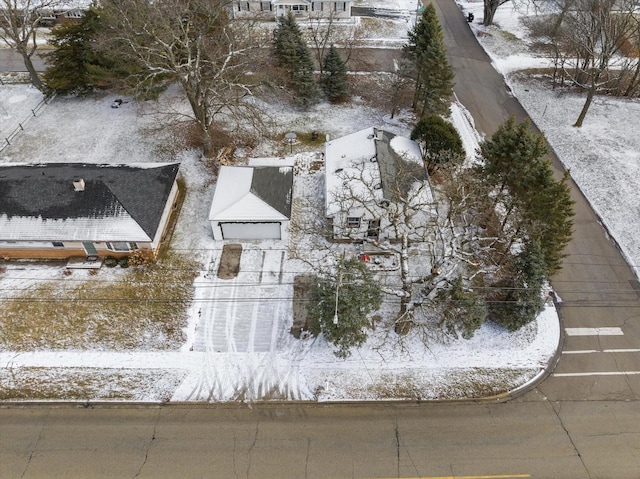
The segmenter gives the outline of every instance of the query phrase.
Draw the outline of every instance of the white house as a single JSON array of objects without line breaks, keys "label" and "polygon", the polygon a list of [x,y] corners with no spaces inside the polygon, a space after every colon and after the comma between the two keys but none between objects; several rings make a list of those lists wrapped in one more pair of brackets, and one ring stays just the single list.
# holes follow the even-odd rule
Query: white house
[{"label": "white house", "polygon": [[289,166],[283,167],[257,167],[221,166],[219,173],[217,183],[210,211],[209,219],[215,240],[260,240],[265,239],[288,240],[293,181],[293,168]]},{"label": "white house", "polygon": [[428,181],[419,146],[416,142],[383,130],[371,127],[340,138],[329,141],[325,144],[325,214],[335,240],[360,241],[365,239],[378,240],[393,239],[386,212],[397,199],[398,175],[403,175],[406,168],[400,164],[401,159],[411,163],[421,179]]},{"label": "white house", "polygon": [[66,258],[74,256],[125,256],[137,250],[156,255],[162,243],[167,239],[169,219],[176,206],[178,191],[177,178],[179,163],[111,165],[70,163],[33,164],[0,164],[0,258]]},{"label": "white house", "polygon": [[264,1],[252,0],[236,0],[231,2],[229,7],[233,17],[242,16],[252,16],[256,17],[273,16],[283,16],[291,12],[298,18],[307,19],[311,17],[322,18],[333,18],[338,19],[351,17],[351,9],[353,4],[353,0],[342,1],[316,0],[268,0]]}]

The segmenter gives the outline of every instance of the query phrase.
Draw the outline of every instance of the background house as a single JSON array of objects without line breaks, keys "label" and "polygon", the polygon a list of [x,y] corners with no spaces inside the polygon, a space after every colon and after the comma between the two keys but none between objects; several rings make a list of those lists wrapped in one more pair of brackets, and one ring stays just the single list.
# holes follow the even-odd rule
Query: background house
[{"label": "background house", "polygon": [[328,220],[334,239],[339,240],[360,241],[366,239],[395,239],[390,236],[392,232],[385,212],[393,202],[397,203],[399,194],[406,197],[404,189],[412,187],[409,183],[402,185],[398,178],[407,173],[407,164],[412,165],[412,177],[416,177],[428,182],[427,176],[419,146],[416,142],[383,130],[371,127],[346,136],[329,141],[325,145],[325,215]]},{"label": "background house", "polygon": [[312,17],[350,18],[353,0],[342,1],[316,0],[268,0],[264,1],[254,0],[236,0],[231,2],[229,7],[233,17],[242,16],[252,16],[256,17],[269,16],[283,16],[291,12],[298,18],[305,19]]},{"label": "background house", "polygon": [[291,214],[291,205],[293,181],[293,167],[249,167],[221,166],[219,173],[216,188],[210,211],[209,218],[215,240],[256,240],[269,239],[284,240],[288,239]]},{"label": "background house", "polygon": [[0,165],[0,258],[65,258],[75,256],[124,256],[138,250],[156,255],[163,240],[178,192],[177,177],[179,164],[104,165],[69,163],[25,165],[8,164]]}]

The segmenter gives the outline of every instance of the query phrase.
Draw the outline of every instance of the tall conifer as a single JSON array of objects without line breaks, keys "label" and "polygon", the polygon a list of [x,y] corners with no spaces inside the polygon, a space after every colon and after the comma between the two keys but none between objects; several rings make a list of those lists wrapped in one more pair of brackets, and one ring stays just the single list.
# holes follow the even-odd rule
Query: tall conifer
[{"label": "tall conifer", "polygon": [[314,66],[311,53],[303,38],[302,33],[292,13],[285,16],[278,17],[278,25],[274,32],[274,53],[277,64],[284,72],[287,78],[287,82],[294,95],[294,102],[304,107],[308,107],[318,101],[320,93],[314,77]]},{"label": "tall conifer", "polygon": [[408,32],[409,42],[403,48],[404,56],[413,62],[414,68],[413,75],[416,85],[413,106],[419,117],[429,113],[448,115],[450,99],[453,92],[454,73],[446,57],[446,52],[442,30],[433,4],[429,4],[424,10],[421,18],[415,25],[412,31]]},{"label": "tall conifer", "polygon": [[322,81],[322,87],[325,94],[330,102],[334,102],[340,99],[346,95],[348,91],[348,81],[346,65],[342,59],[337,49],[331,45],[324,59],[323,66],[324,75]]}]

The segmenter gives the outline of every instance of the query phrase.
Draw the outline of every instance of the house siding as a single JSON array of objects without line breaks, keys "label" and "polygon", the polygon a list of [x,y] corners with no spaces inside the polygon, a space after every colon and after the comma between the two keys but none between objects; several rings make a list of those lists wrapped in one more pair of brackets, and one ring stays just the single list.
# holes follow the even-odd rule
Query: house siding
[{"label": "house siding", "polygon": [[[51,242],[34,242],[26,244],[0,242],[0,258],[7,260],[12,259],[64,259],[72,257],[84,256],[88,256],[81,242],[64,242],[64,247],[54,247]],[[99,257],[112,256],[117,257],[128,256],[131,252],[111,251],[104,242],[94,242],[93,244]],[[142,243],[138,242],[137,245],[139,251],[152,251],[151,243]]]},{"label": "house siding", "polygon": [[165,234],[167,233],[167,229],[172,213],[176,207],[179,190],[177,182],[174,182],[163,212],[159,225],[152,243],[150,245],[150,249],[157,255],[161,242],[165,239]]},{"label": "house siding", "polygon": [[332,17],[338,19],[351,17],[351,8],[353,4],[353,0],[340,2],[323,0],[311,0],[307,3],[303,2],[288,1],[277,4],[269,1],[256,1],[258,0],[240,1],[236,0],[230,4],[229,9],[232,17],[250,17],[261,18],[286,15],[290,10],[296,18],[305,19],[311,17]]}]

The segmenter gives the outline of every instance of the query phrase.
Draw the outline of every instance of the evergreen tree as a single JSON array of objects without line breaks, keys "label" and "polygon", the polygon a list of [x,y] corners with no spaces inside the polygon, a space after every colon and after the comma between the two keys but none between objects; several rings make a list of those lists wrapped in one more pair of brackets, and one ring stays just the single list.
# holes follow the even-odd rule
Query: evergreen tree
[{"label": "evergreen tree", "polygon": [[311,54],[293,14],[290,12],[285,16],[278,17],[278,25],[274,31],[274,54],[277,64],[284,72],[288,86],[295,96],[295,102],[305,108],[317,102],[320,94],[314,76],[314,66]]},{"label": "evergreen tree", "polygon": [[439,290],[436,296],[437,311],[440,317],[440,326],[451,336],[455,338],[461,337],[465,339],[471,338],[476,330],[479,329],[487,316],[487,307],[483,300],[482,296],[466,288],[464,288],[462,278],[460,276],[448,286]]},{"label": "evergreen tree", "polygon": [[573,201],[570,196],[570,190],[567,184],[568,173],[559,181],[554,178],[551,162],[546,158],[547,148],[543,136],[532,132],[527,121],[517,125],[513,116],[503,124],[489,140],[480,145],[480,151],[485,161],[482,170],[486,181],[498,188],[498,193],[495,199],[495,204],[501,203],[504,217],[502,221],[503,229],[509,224],[514,231],[510,242],[505,249],[508,254],[513,243],[526,238],[539,242],[545,259],[546,271],[550,277],[561,268],[562,251],[571,239],[573,222]]},{"label": "evergreen tree", "polygon": [[48,91],[63,94],[76,94],[81,95],[89,93],[101,84],[99,77],[93,73],[109,66],[109,62],[107,58],[96,51],[92,45],[101,26],[99,16],[93,6],[84,15],[80,23],[66,22],[53,28],[49,42],[55,49],[46,55],[48,61],[51,66],[44,72],[43,79]]},{"label": "evergreen tree", "polygon": [[427,170],[431,173],[440,165],[463,157],[465,153],[459,133],[452,124],[438,115],[432,114],[428,114],[420,119],[413,129],[411,135],[411,139],[416,141],[420,144],[424,160],[426,161]]},{"label": "evergreen tree", "polygon": [[84,95],[89,93],[96,89],[104,89],[119,86],[125,86],[126,78],[140,71],[139,66],[134,62],[122,62],[117,55],[113,55],[95,48],[96,41],[101,34],[105,34],[104,26],[101,19],[101,11],[98,7],[92,6],[85,13],[80,22],[64,22],[52,29],[49,42],[55,49],[46,55],[49,65],[43,76],[44,83],[49,93]]},{"label": "evergreen tree", "polygon": [[433,4],[429,4],[424,10],[421,18],[415,25],[412,31],[408,32],[409,42],[403,48],[403,54],[415,65],[413,74],[416,84],[413,106],[419,116],[429,113],[442,114],[448,114],[450,98],[453,92],[453,84],[454,74],[446,57],[446,51],[441,26],[437,18],[436,10]]},{"label": "evergreen tree", "polygon": [[561,181],[557,181],[552,175],[550,162],[544,172],[549,176],[548,182],[541,184],[537,190],[530,191],[531,199],[527,210],[529,215],[528,222],[531,226],[527,231],[530,237],[539,242],[545,259],[546,273],[550,277],[561,269],[564,248],[571,241],[573,229],[574,203],[571,197],[571,193],[568,183],[570,173],[566,172]]},{"label": "evergreen tree", "polygon": [[546,259],[543,251],[538,241],[533,240],[526,243],[520,254],[514,258],[509,276],[496,284],[494,292],[489,299],[489,318],[509,330],[514,331],[534,320],[542,310],[544,303],[541,292],[546,280]]},{"label": "evergreen tree", "polygon": [[308,312],[310,323],[310,332],[316,336],[322,332],[328,341],[338,347],[334,354],[338,357],[345,358],[349,356],[351,348],[361,346],[367,339],[366,329],[371,327],[368,315],[380,307],[382,300],[382,293],[371,272],[363,261],[356,258],[339,260],[337,279],[323,278],[319,280],[312,293],[312,302]]},{"label": "evergreen tree", "polygon": [[324,75],[322,81],[322,87],[325,94],[330,102],[336,102],[345,96],[348,91],[348,81],[346,65],[334,45],[331,45],[324,59],[323,66]]},{"label": "evergreen tree", "polygon": [[530,182],[536,179],[534,172],[544,169],[545,160],[544,156],[547,152],[547,147],[543,137],[534,133],[529,127],[528,121],[517,124],[514,117],[510,117],[507,121],[500,126],[489,141],[483,142],[480,146],[480,152],[484,160],[483,169],[488,181],[497,186],[500,193],[507,189],[516,196],[521,192],[528,192],[531,188]]}]

